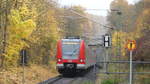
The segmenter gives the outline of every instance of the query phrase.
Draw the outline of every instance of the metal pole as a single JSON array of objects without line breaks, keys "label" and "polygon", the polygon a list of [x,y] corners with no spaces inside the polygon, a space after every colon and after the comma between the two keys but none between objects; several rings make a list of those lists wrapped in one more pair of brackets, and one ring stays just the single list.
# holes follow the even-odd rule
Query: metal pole
[{"label": "metal pole", "polygon": [[[95,79],[94,84],[96,84],[96,63],[94,66],[94,71]],[[97,59],[96,56],[97,58],[96,52],[96,48],[94,51],[95,60],[97,64]]]},{"label": "metal pole", "polygon": [[[108,49],[106,49],[106,60],[105,58],[106,63],[108,60]],[[108,63],[107,63],[106,64],[106,72],[108,72]]]},{"label": "metal pole", "polygon": [[23,77],[22,84],[25,84],[25,76],[24,69],[25,71],[24,66],[24,59],[25,51],[23,49]]},{"label": "metal pole", "polygon": [[107,63],[106,58],[106,47],[105,49],[104,59],[105,63],[104,61],[104,66],[105,74],[107,72],[106,67],[106,61]]},{"label": "metal pole", "polygon": [[130,52],[130,75],[129,80],[129,84],[132,84],[132,49]]}]

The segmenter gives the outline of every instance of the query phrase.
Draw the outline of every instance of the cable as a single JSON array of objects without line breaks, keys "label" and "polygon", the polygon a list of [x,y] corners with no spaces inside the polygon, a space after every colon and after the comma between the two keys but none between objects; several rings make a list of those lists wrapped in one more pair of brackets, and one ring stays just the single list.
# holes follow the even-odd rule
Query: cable
[{"label": "cable", "polygon": [[109,27],[105,25],[101,24],[98,22],[92,19],[90,19],[90,18],[80,14],[72,9],[70,11],[76,14],[89,20],[93,22],[102,26],[106,28],[113,29],[115,29],[113,27]]}]

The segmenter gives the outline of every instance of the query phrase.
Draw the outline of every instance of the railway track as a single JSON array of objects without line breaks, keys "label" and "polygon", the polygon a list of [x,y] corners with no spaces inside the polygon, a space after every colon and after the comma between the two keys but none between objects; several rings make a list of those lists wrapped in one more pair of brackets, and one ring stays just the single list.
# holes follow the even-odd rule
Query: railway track
[{"label": "railway track", "polygon": [[38,83],[39,84],[53,84],[59,80],[61,80],[63,78],[60,74],[59,76],[57,76],[53,78],[51,78],[42,82]]},{"label": "railway track", "polygon": [[51,78],[40,83],[37,84],[71,84],[79,78],[73,77],[65,77],[61,75],[58,76],[53,78]]},{"label": "railway track", "polygon": [[81,75],[81,73],[76,74],[76,76],[70,76],[72,77],[68,76],[64,76],[60,75],[53,78],[51,78],[40,83],[37,84],[85,84],[87,82],[93,82],[95,80],[94,76],[95,78],[94,73],[94,72],[93,68],[86,73]]}]

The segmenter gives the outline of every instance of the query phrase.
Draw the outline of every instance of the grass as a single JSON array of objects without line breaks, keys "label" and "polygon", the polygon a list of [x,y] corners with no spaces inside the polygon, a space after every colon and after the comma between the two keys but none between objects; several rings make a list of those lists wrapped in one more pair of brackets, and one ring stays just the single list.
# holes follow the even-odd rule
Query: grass
[{"label": "grass", "polygon": [[103,84],[118,84],[118,81],[114,79],[107,79],[109,80],[104,80],[100,83]]},{"label": "grass", "polygon": [[[25,83],[28,84],[36,84],[44,80],[46,80],[57,75],[58,75],[58,74],[55,69],[49,68],[48,66],[36,65],[32,65],[29,67],[25,67],[25,73],[24,71],[25,75]],[[22,84],[23,72],[23,71],[22,67],[15,67],[17,68],[12,68],[8,70],[4,70],[0,72],[0,84]],[[54,70],[56,71],[53,71]]]},{"label": "grass", "polygon": [[90,81],[87,81],[82,84],[94,84],[94,83]]}]

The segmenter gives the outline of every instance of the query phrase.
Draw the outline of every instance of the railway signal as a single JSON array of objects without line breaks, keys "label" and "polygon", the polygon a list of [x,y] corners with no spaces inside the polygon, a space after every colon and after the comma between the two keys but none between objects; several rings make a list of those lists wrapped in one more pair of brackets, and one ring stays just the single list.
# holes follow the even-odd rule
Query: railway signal
[{"label": "railway signal", "polygon": [[108,48],[109,47],[111,46],[111,36],[107,34],[103,36],[104,40],[104,47]]},{"label": "railway signal", "polygon": [[[109,34],[105,34],[103,37],[103,41],[105,42],[103,42],[105,49],[106,47],[105,52],[106,50],[105,54],[106,53],[105,55],[107,56],[104,57],[104,61],[106,62],[110,59],[108,58],[109,56],[108,57],[109,53],[108,48],[111,47],[111,36]],[[107,71],[108,63],[105,63],[104,62],[104,67],[106,73]]]},{"label": "railway signal", "polygon": [[126,48],[130,51],[132,51],[136,49],[136,41],[134,40],[129,40],[126,46]]},{"label": "railway signal", "polygon": [[127,48],[130,52],[130,71],[129,84],[132,84],[132,76],[133,78],[132,73],[132,53],[134,49],[135,51],[136,47],[136,41],[134,40],[129,40],[126,46]]},{"label": "railway signal", "polygon": [[20,51],[21,59],[21,64],[23,67],[23,73],[22,84],[25,84],[25,64],[27,64],[27,54],[25,49],[23,49]]}]

